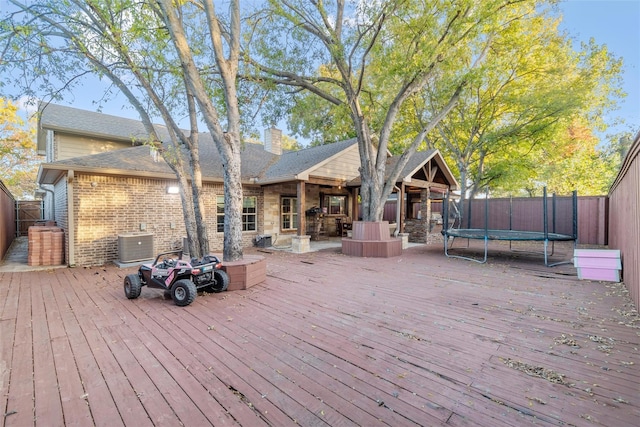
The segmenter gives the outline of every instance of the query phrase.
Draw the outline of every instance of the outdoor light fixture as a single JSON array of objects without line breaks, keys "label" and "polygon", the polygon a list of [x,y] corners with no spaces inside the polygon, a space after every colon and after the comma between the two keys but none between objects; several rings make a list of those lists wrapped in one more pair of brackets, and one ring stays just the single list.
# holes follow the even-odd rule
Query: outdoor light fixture
[{"label": "outdoor light fixture", "polygon": [[167,189],[167,194],[178,194],[179,192],[179,187],[175,186],[168,186]]}]

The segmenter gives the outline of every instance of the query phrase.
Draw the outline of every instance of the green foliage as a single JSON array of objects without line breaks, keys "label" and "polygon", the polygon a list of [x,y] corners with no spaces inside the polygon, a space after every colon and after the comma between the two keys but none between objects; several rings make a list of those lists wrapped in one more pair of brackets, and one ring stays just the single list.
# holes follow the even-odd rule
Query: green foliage
[{"label": "green foliage", "polygon": [[32,199],[37,188],[36,179],[39,161],[37,154],[35,139],[35,127],[26,125],[19,115],[17,105],[6,99],[0,97],[0,179],[7,187],[16,199],[21,200]]},{"label": "green foliage", "polygon": [[[562,150],[569,158],[555,159],[553,168],[539,167],[566,141],[578,125],[592,133],[605,128],[601,117],[616,107],[616,100],[624,95],[620,90],[621,62],[593,40],[576,50],[545,7],[555,1],[461,0],[358,2],[271,1],[256,4],[257,10],[246,9],[241,75],[236,82],[237,97],[244,133],[256,133],[258,111],[272,124],[285,117],[294,133],[319,144],[354,137],[359,137],[364,185],[375,187],[375,196],[384,201],[394,182],[385,182],[384,159],[387,149],[396,154],[410,154],[417,148],[439,148],[472,194],[489,186],[493,191],[536,190],[544,183],[552,183],[556,174],[588,192],[600,191],[584,182],[588,165],[596,161],[613,168],[610,154],[590,138],[579,138],[582,149]],[[124,0],[113,1],[47,0],[24,3],[13,12],[4,14],[0,27],[0,40],[5,48],[2,65],[5,87],[20,87],[24,95],[55,99],[75,90],[86,73],[112,78],[114,90],[130,90],[153,117],[161,116],[155,101],[162,103],[175,119],[188,116],[183,70],[156,2]],[[229,105],[215,60],[202,2],[176,2],[195,63],[224,126]],[[216,14],[226,41],[230,35],[230,16]],[[601,182],[608,181],[609,170],[591,166]],[[154,90],[157,100],[150,96],[141,79]],[[374,140],[382,154],[370,149]],[[112,92],[107,92],[101,102],[108,102]],[[440,116],[455,104],[445,118]]]},{"label": "green foliage", "polygon": [[[202,218],[201,172],[197,152],[197,137],[199,121],[206,122],[225,164],[225,188],[233,185],[233,191],[224,192],[235,200],[242,201],[239,171],[239,156],[230,156],[231,149],[239,150],[240,121],[236,83],[237,55],[231,47],[237,21],[229,19],[238,9],[238,2],[231,2],[229,16],[215,12],[214,2],[194,1],[189,2],[113,0],[43,0],[38,2],[12,1],[12,10],[3,14],[0,29],[0,47],[4,55],[0,64],[9,84],[22,91],[18,94],[37,99],[54,100],[76,92],[83,76],[92,75],[110,82],[111,86],[100,102],[107,102],[115,92],[123,94],[139,115],[152,145],[172,145],[173,149],[159,150],[178,178],[187,232],[190,242],[200,241],[194,254],[209,252],[205,224]],[[229,218],[225,223],[225,260],[231,252],[233,259],[241,258],[241,217],[235,211],[228,210]],[[229,60],[222,60],[226,48],[235,53]],[[183,131],[180,124],[188,123],[190,131]],[[238,171],[237,177],[228,175],[229,170]],[[247,93],[242,99],[254,99]],[[162,128],[153,123],[164,123]],[[188,153],[184,158],[177,153]],[[225,128],[230,138],[224,136]]]},{"label": "green foliage", "polygon": [[[490,51],[479,73],[465,88],[456,107],[428,138],[433,147],[439,148],[458,170],[463,190],[469,190],[471,196],[489,186],[493,192],[537,192],[545,183],[564,190],[572,186],[590,194],[602,191],[602,185],[606,181],[603,167],[591,167],[591,173],[586,172],[588,164],[598,163],[599,156],[590,139],[583,139],[581,149],[563,150],[564,157],[553,162],[554,167],[544,167],[577,123],[589,123],[589,129],[600,129],[602,113],[615,106],[615,99],[620,96],[619,83],[620,61],[610,56],[605,49],[594,44],[582,45],[583,51],[574,51],[570,40],[557,31],[558,22],[543,12],[530,11],[526,17],[512,22],[504,31],[494,36]],[[444,97],[439,86],[434,86],[423,94],[423,103],[416,106],[417,124],[412,125],[419,127],[423,114],[430,114],[438,108],[431,105]],[[411,117],[407,115],[405,123],[411,127]]]},{"label": "green foliage", "polygon": [[303,148],[302,144],[295,139],[286,135],[282,135],[282,142],[281,140],[282,148],[283,150],[292,151],[297,151],[302,149]]},{"label": "green foliage", "polygon": [[[546,2],[459,1],[454,6],[448,1],[377,2],[353,5],[344,9],[351,21],[326,25],[328,17],[340,16],[335,4],[314,6],[306,2],[273,2],[270,10],[262,15],[266,24],[253,34],[259,35],[250,48],[264,63],[262,78],[269,82],[304,89],[278,94],[279,113],[288,116],[289,126],[297,134],[318,143],[358,136],[358,120],[362,120],[371,133],[381,137],[383,147],[398,155],[410,151],[421,131],[434,124],[456,90],[462,87],[456,106],[428,135],[421,148],[439,148],[459,175],[461,184],[473,194],[487,186],[496,191],[536,191],[544,184],[554,181],[554,173],[566,178],[567,183],[590,193],[601,191],[602,185],[594,187],[584,165],[594,162],[612,167],[596,144],[583,140],[584,147],[568,152],[574,158],[555,161],[553,169],[540,166],[577,123],[587,123],[592,132],[604,129],[603,117],[623,95],[620,88],[621,62],[592,40],[576,51],[570,38],[558,30],[558,24]],[[591,167],[601,184],[608,182],[609,168]],[[424,85],[398,102],[406,87],[424,78]]]},{"label": "green foliage", "polygon": [[[379,220],[384,202],[394,187],[400,171],[423,140],[424,134],[434,127],[455,104],[462,88],[480,80],[485,70],[481,65],[495,37],[507,31],[510,25],[530,13],[541,2],[492,0],[428,1],[342,2],[329,3],[300,1],[281,2],[273,0],[262,14],[256,14],[256,27],[252,29],[252,42],[245,54],[249,64],[254,66],[253,76],[256,81],[292,89],[285,101],[278,97],[274,111],[282,112],[286,104],[292,114],[290,124],[297,134],[324,142],[353,135],[358,138],[361,163],[363,219]],[[403,155],[390,172],[385,171],[386,154],[389,149]],[[422,97],[426,86],[432,88],[427,105]],[[410,119],[420,111],[420,120]]]}]

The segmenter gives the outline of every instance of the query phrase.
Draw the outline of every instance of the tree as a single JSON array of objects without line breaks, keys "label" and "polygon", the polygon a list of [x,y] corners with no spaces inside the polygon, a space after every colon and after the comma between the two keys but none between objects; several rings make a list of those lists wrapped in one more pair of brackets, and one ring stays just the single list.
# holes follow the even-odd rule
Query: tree
[{"label": "tree", "polygon": [[[320,1],[271,0],[269,11],[257,19],[261,44],[256,42],[247,54],[256,70],[256,78],[270,83],[305,90],[322,99],[325,112],[341,111],[338,121],[347,117],[358,140],[361,165],[362,218],[366,221],[381,221],[385,202],[394,187],[401,170],[423,142],[424,138],[455,105],[463,87],[473,79],[494,37],[538,3],[533,1],[511,2],[502,0],[472,1],[423,1],[347,2],[340,0],[328,5]],[[393,134],[403,134],[396,121],[427,85],[437,86],[444,95],[420,129],[403,136],[408,142],[393,170],[386,172],[386,160]]]},{"label": "tree", "polygon": [[[583,138],[584,147],[576,144],[575,134],[580,128],[585,135],[587,122],[592,130],[600,127],[603,111],[613,107],[615,98],[620,95],[618,85],[621,62],[611,57],[604,47],[590,43],[577,52],[573,49],[571,41],[558,32],[558,20],[550,18],[543,12],[513,23],[510,30],[497,35],[485,60],[484,72],[478,80],[465,87],[455,108],[427,138],[432,146],[439,148],[453,160],[459,171],[463,199],[491,187],[492,193],[525,188],[530,193],[541,193],[541,187],[548,184],[567,192],[567,186],[558,184],[560,176],[568,183],[589,192],[595,191],[586,168],[594,172],[603,170],[592,162],[598,157],[590,138]],[[423,104],[428,114],[438,109],[429,105],[430,100],[446,97],[434,88]]]},{"label": "tree", "polygon": [[[604,149],[605,156],[610,159],[614,166],[614,170],[618,170],[622,164],[632,144],[633,136],[639,132],[632,130],[630,126],[628,130],[622,131],[608,136],[608,142]],[[614,183],[613,182],[614,175],[609,183],[610,184]]]},{"label": "tree", "polygon": [[24,121],[18,114],[18,106],[6,99],[0,97],[0,178],[14,196],[20,199],[31,199],[37,187],[36,182],[38,163],[34,127],[25,127]]},{"label": "tree", "polygon": [[297,151],[302,149],[303,147],[300,142],[299,142],[295,139],[291,137],[286,135],[282,135],[282,149],[284,150],[293,151]]},{"label": "tree", "polygon": [[[240,46],[240,8],[238,0],[231,0],[229,8],[230,25],[228,29],[223,28],[212,1],[203,0],[199,5],[203,11],[203,17],[210,45],[221,81],[226,117],[226,130],[222,126],[219,113],[210,96],[206,76],[198,67],[194,53],[189,44],[189,38],[182,20],[183,15],[188,9],[188,5],[177,9],[171,0],[159,0],[158,4],[165,24],[168,30],[180,61],[189,93],[194,97],[221,156],[223,164],[225,212],[224,235],[224,260],[233,261],[242,258],[242,220],[243,192],[241,180],[241,161],[240,157],[241,147],[240,110],[237,93],[236,81],[238,73]],[[207,59],[203,59],[205,68],[208,63]],[[197,43],[197,38],[192,40]],[[202,37],[201,33],[196,37]]]},{"label": "tree", "polygon": [[[553,144],[541,160],[540,165],[540,176],[545,177],[544,182],[549,192],[566,195],[575,190],[581,195],[599,195],[606,194],[611,181],[608,177],[615,170],[610,160],[607,159],[605,153],[598,150],[599,139],[594,136],[588,123],[576,119],[568,128],[555,139]],[[536,189],[535,185],[529,187]]]},{"label": "tree", "polygon": [[[223,160],[225,188],[224,260],[231,261],[242,258],[242,190],[240,178],[240,117],[236,89],[239,43],[239,2],[230,1],[228,18],[218,14],[212,2],[206,0],[176,3],[169,1],[93,1],[71,0],[67,2],[44,1],[33,4],[11,0],[17,11],[9,14],[3,21],[3,66],[24,71],[22,90],[28,95],[46,94],[60,96],[60,90],[73,90],[82,74],[91,74],[111,80],[114,90],[122,92],[138,113],[149,135],[148,143],[160,153],[176,174],[180,183],[185,223],[192,253],[198,255],[208,253],[208,239],[201,208],[202,182],[198,151],[198,122],[204,120]],[[160,117],[168,129],[168,138],[164,139],[151,120]],[[185,132],[179,127],[180,117],[189,117],[190,132]],[[228,30],[221,25],[225,17],[231,21]],[[220,103],[216,104],[212,97],[220,93]],[[224,129],[220,111],[224,114]]]}]

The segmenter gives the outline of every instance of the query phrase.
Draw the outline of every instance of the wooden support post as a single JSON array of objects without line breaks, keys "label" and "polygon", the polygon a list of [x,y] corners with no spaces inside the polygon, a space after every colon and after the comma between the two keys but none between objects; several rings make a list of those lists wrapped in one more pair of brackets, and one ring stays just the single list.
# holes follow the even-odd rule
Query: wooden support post
[{"label": "wooden support post", "polygon": [[400,218],[398,218],[399,233],[404,233],[405,224],[406,216],[406,210],[405,195],[406,187],[404,181],[401,185],[400,191],[396,202],[400,204]]},{"label": "wooden support post", "polygon": [[297,235],[299,236],[306,235],[306,217],[305,213],[306,199],[305,181],[298,181],[297,186],[297,208],[298,222]]}]

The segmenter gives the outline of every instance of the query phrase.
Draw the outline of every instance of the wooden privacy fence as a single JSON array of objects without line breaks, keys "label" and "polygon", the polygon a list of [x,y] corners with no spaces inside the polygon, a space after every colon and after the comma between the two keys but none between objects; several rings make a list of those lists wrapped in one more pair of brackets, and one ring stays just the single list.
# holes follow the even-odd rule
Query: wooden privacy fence
[{"label": "wooden privacy fence", "polygon": [[[517,197],[515,198],[499,198],[489,199],[490,206],[489,229],[509,229],[527,231],[543,231],[543,203],[541,197]],[[607,245],[607,230],[608,201],[606,196],[578,196],[578,239],[577,243],[587,245]],[[564,234],[573,234],[572,225],[572,198],[568,196],[558,196],[556,200],[556,232]],[[484,199],[472,199],[465,202],[470,206],[471,218],[464,219],[463,228],[484,228]],[[386,203],[383,220],[395,222],[396,210],[396,201]],[[434,200],[431,204],[431,213],[442,213],[442,202]],[[549,197],[548,205],[549,231],[553,230],[552,217],[552,198]],[[419,209],[417,202],[411,211],[414,217]]]},{"label": "wooden privacy fence", "polygon": [[609,212],[608,210],[609,202],[607,196],[587,196],[583,197],[578,197],[578,243],[590,245],[608,245],[608,235],[607,228]]},{"label": "wooden privacy fence", "polygon": [[640,162],[638,158],[640,152],[640,133],[638,133],[625,158],[620,171],[609,192],[609,247],[613,249],[619,249],[621,253],[623,281],[628,289],[637,309],[640,305]]},{"label": "wooden privacy fence", "polygon": [[0,180],[0,259],[4,258],[5,255],[15,236],[15,217],[16,213],[15,208],[15,200],[9,191]]},{"label": "wooden privacy fence", "polygon": [[43,201],[16,201],[15,211],[16,209],[16,236],[27,236],[29,227],[34,225],[43,219]]},{"label": "wooden privacy fence", "polygon": [[[540,232],[544,230],[544,199],[541,197],[515,198],[473,199],[465,200],[465,210],[462,214],[461,228],[474,228],[485,229],[485,218],[488,223],[488,229],[503,230],[534,231]],[[547,226],[549,232],[573,235],[573,201],[571,197],[556,197],[547,199]],[[485,211],[488,211],[488,218],[485,217]]]}]

